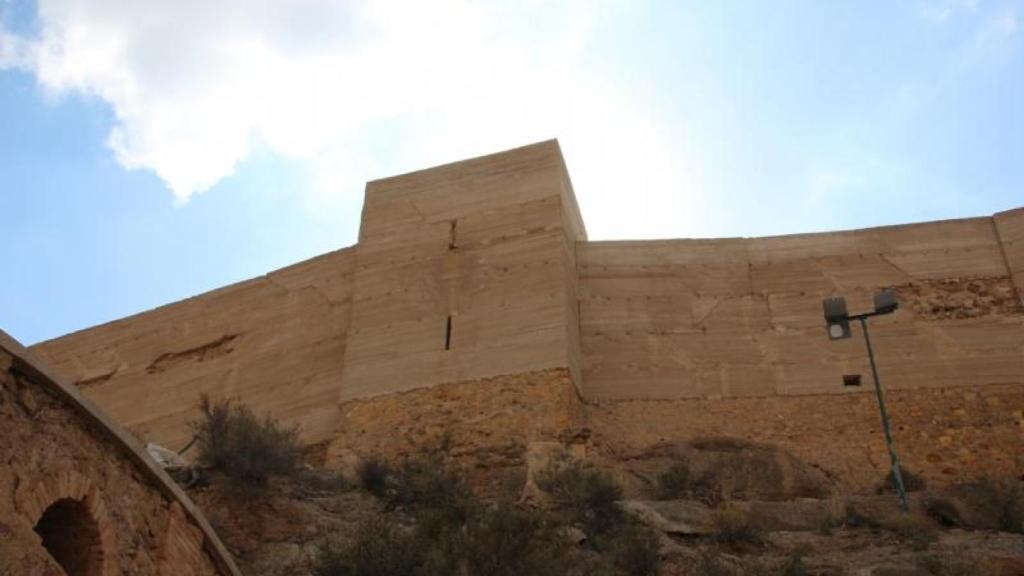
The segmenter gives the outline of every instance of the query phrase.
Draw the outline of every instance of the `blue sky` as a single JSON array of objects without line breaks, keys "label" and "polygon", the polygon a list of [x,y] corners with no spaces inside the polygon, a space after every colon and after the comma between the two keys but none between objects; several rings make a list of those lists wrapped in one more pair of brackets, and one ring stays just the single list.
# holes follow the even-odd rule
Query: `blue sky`
[{"label": "blue sky", "polygon": [[0,327],[27,344],[164,304],[355,243],[364,181],[555,137],[561,142],[591,239],[744,236],[781,234],[983,215],[1024,205],[1024,0],[939,0],[896,2],[461,2],[177,2],[94,0],[0,1],[0,252]]}]

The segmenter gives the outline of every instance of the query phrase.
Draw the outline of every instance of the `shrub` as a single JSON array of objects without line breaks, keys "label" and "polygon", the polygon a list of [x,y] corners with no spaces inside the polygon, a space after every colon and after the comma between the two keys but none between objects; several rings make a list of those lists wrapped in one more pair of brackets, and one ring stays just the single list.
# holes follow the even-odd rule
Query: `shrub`
[{"label": "shrub", "polygon": [[690,476],[690,468],[689,463],[685,460],[680,460],[673,463],[660,474],[657,479],[657,483],[656,498],[666,500],[677,498],[685,494],[689,486]]},{"label": "shrub", "polygon": [[660,565],[660,543],[656,533],[632,523],[628,523],[614,535],[609,546],[610,552],[616,566],[629,576],[656,576]]},{"label": "shrub", "polygon": [[736,508],[729,507],[716,511],[712,518],[711,536],[714,542],[733,549],[740,549],[750,545],[761,544],[763,533],[760,527],[756,524],[748,513]]},{"label": "shrub", "polygon": [[923,506],[926,514],[944,526],[951,527],[960,527],[965,526],[958,507],[953,500],[940,496],[929,496],[923,500]]},{"label": "shrub", "polygon": [[560,576],[567,573],[570,567],[569,547],[566,539],[545,516],[537,512],[516,506],[510,502],[503,500],[493,507],[486,509],[468,526],[461,550],[468,574],[486,574],[496,576],[516,576],[522,574],[542,576]]},{"label": "shrub", "polygon": [[919,551],[926,549],[930,544],[938,540],[938,532],[934,526],[924,518],[908,515],[901,518],[899,522],[892,526],[892,531],[896,533],[902,540],[909,542],[914,550]]},{"label": "shrub", "polygon": [[804,554],[800,551],[796,551],[783,560],[774,572],[779,576],[806,576],[809,574],[808,569],[804,561]]},{"label": "shrub", "polygon": [[433,453],[416,458],[407,459],[395,473],[393,481],[393,491],[389,496],[391,504],[413,511],[421,529],[433,537],[450,528],[458,528],[464,525],[473,513],[478,505],[476,498],[457,474],[446,466],[440,454]]},{"label": "shrub", "polygon": [[622,514],[616,504],[622,494],[620,488],[606,472],[586,466],[580,462],[574,461],[554,461],[537,474],[537,483],[540,488],[549,494],[556,508],[568,514],[570,520],[581,525],[590,540],[594,541],[600,535],[607,533],[621,521]]},{"label": "shrub", "polygon": [[996,526],[1000,531],[1018,533],[1024,533],[1024,483],[1014,478],[995,479],[985,478],[968,485],[970,492],[977,504],[994,517]]},{"label": "shrub", "polygon": [[201,417],[192,423],[198,449],[198,461],[201,465],[219,472],[246,487],[259,487],[264,485],[269,477],[275,475],[287,475],[293,473],[299,460],[300,452],[297,442],[298,428],[281,428],[276,421],[268,416],[260,419],[244,404],[232,404],[230,400],[212,402],[207,395],[202,395],[199,404]]},{"label": "shrub", "polygon": [[844,513],[843,524],[852,528],[856,528],[877,529],[882,527],[882,524],[876,519],[866,515],[856,508],[854,504],[848,502],[844,508]]},{"label": "shrub", "polygon": [[[926,487],[926,483],[924,479],[904,467],[899,468],[905,491],[908,492],[914,492],[923,491]],[[891,469],[885,476],[882,486],[879,487],[878,493],[897,491],[894,476]]]},{"label": "shrub", "polygon": [[334,542],[323,548],[313,563],[311,573],[315,576],[411,576],[417,574],[424,555],[422,544],[413,536],[401,534],[382,519],[375,518],[360,524],[356,532],[355,539],[346,545]]},{"label": "shrub", "polygon": [[378,456],[371,456],[361,460],[356,470],[357,482],[360,487],[374,496],[381,497],[385,496],[391,474],[391,469],[387,462]]}]

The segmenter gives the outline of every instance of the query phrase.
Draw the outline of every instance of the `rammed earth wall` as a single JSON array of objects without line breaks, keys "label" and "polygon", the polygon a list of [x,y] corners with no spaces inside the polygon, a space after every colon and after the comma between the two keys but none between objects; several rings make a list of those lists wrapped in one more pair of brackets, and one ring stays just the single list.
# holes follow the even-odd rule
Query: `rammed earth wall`
[{"label": "rammed earth wall", "polygon": [[[853,311],[869,308],[873,292],[894,286],[902,303],[897,313],[871,321],[883,380],[899,403],[893,418],[911,417],[912,434],[927,429],[944,450],[914,451],[908,458],[952,478],[971,466],[1021,473],[1020,442],[1010,443],[1017,397],[1024,394],[1024,208],[985,217],[849,231],[764,238],[589,242],[561,153],[553,141],[368,183],[358,244],[267,275],[34,346],[97,402],[139,435],[175,449],[185,446],[199,394],[237,398],[290,424],[300,424],[304,441],[335,454],[359,441],[375,446],[375,435],[469,416],[481,396],[468,392],[463,411],[444,400],[450,383],[498,380],[563,369],[582,401],[613,409],[619,401],[667,401],[684,415],[699,406],[736,406],[737,414],[709,422],[699,408],[689,420],[720,432],[777,439],[769,426],[749,427],[770,415],[793,429],[793,443],[829,450],[821,435],[844,447],[851,437],[836,438],[848,415],[852,429],[869,431],[873,416],[840,410],[828,427],[818,417],[837,406],[871,406],[871,383],[859,327],[850,341],[830,342],[825,335],[820,305],[823,296],[845,294]],[[670,418],[635,420],[635,430],[668,437],[683,432]],[[985,404],[951,402],[970,394],[1003,402],[995,412],[978,412]],[[962,438],[939,425],[960,411],[968,411]],[[551,398],[538,396],[528,408],[545,415]],[[838,448],[832,466],[845,466],[852,451]],[[860,374],[861,387],[843,386],[843,376]],[[971,463],[959,450],[993,455]],[[518,428],[506,432],[508,440],[531,435]],[[991,413],[1002,425],[971,420]],[[458,418],[437,413],[439,404]]]}]

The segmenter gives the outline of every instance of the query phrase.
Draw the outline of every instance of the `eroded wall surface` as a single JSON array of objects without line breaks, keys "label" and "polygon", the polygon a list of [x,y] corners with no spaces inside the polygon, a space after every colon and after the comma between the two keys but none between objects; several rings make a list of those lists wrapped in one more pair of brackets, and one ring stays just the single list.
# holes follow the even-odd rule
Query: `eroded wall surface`
[{"label": "eroded wall surface", "polygon": [[217,398],[240,398],[259,412],[268,412],[288,425],[300,425],[304,440],[317,443],[329,437],[334,425],[351,302],[354,255],[351,248],[330,253],[253,279],[131,317],[75,333],[34,346],[33,351],[50,360],[90,398],[138,435],[178,451],[192,438],[189,422],[197,416],[196,406],[202,393]]},{"label": "eroded wall surface", "polygon": [[192,503],[165,477],[163,487],[138,461],[142,450],[119,443],[117,435],[103,425],[106,417],[97,415],[93,408],[74,403],[73,396],[59,394],[62,388],[8,349],[6,335],[0,334],[0,463],[0,574],[108,576],[124,574],[157,575],[207,575],[239,573],[219,542],[214,545],[195,519]]},{"label": "eroded wall surface", "polygon": [[[842,232],[753,239],[590,242],[579,246],[581,329],[584,358],[583,395],[589,399],[724,397],[863,392],[872,386],[861,330],[855,325],[853,339],[833,342],[825,336],[820,299],[830,295],[846,295],[852,312],[870,311],[872,294],[884,287],[896,287],[902,307],[895,314],[871,319],[873,341],[886,387],[896,389],[1024,383],[1024,313],[992,218],[979,218]],[[862,387],[843,387],[843,374],[862,374]],[[1011,244],[1008,255],[1020,250]]]}]

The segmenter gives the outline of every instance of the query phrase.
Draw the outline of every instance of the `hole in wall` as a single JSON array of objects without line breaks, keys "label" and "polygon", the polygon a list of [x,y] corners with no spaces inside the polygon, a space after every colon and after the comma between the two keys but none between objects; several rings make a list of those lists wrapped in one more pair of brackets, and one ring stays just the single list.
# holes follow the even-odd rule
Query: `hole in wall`
[{"label": "hole in wall", "polygon": [[843,384],[846,387],[857,387],[861,386],[861,374],[846,374],[842,376]]},{"label": "hole in wall", "polygon": [[449,315],[446,322],[445,337],[445,350],[450,350],[451,339],[452,327],[452,317]]},{"label": "hole in wall", "polygon": [[48,507],[39,520],[34,529],[42,539],[42,544],[49,554],[63,569],[68,576],[101,576],[103,560],[103,551],[99,527],[84,502],[68,498],[64,498],[56,501]]},{"label": "hole in wall", "polygon": [[456,241],[456,220],[452,220],[450,223],[450,231],[449,246],[449,250],[455,250],[457,246]]}]

